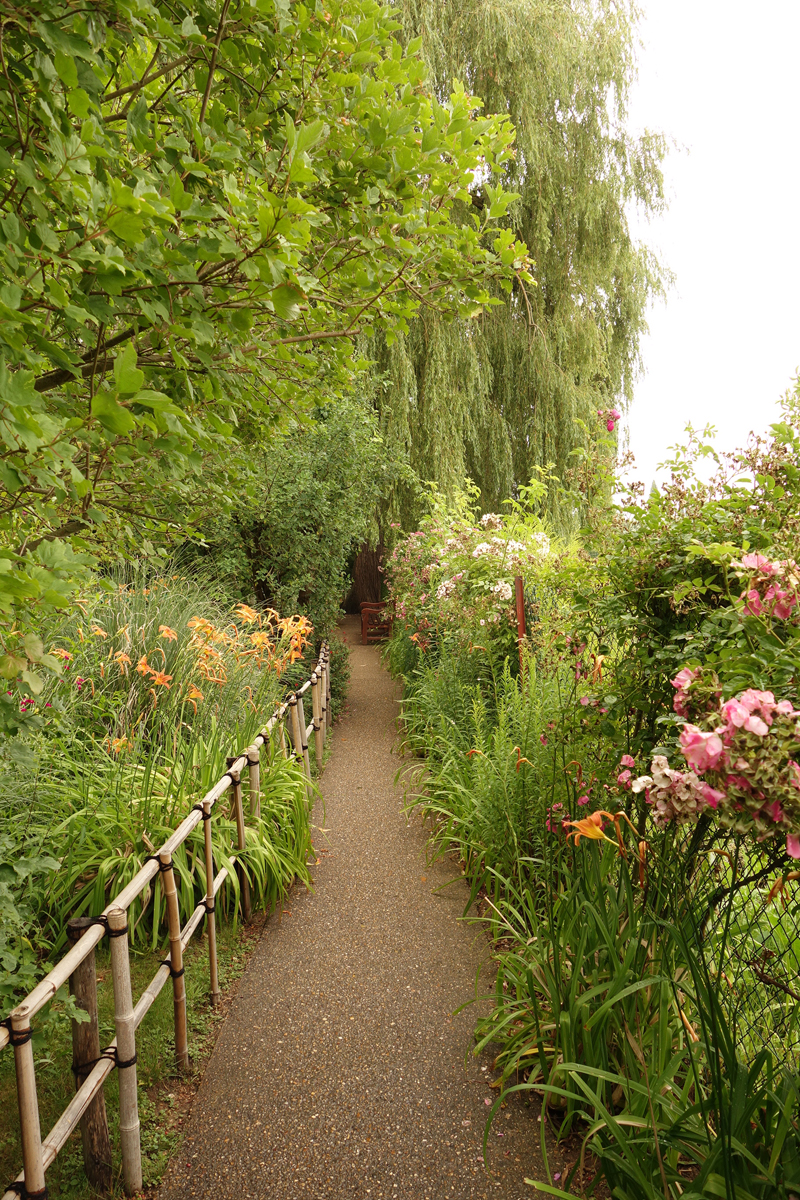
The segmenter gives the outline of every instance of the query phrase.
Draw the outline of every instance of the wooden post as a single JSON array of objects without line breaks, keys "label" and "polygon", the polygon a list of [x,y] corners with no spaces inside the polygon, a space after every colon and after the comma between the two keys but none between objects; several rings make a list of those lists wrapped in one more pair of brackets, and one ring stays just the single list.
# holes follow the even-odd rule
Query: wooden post
[{"label": "wooden post", "polygon": [[312,794],[310,760],[308,751],[307,736],[307,724],[305,720],[304,708],[302,696],[297,695],[297,710],[301,735],[302,761],[307,779],[307,794],[310,802]]},{"label": "wooden post", "polygon": [[[97,998],[95,949],[77,966],[70,978],[70,991],[78,1006],[88,1014],[89,1020],[82,1022],[72,1021],[73,1064],[77,1090],[84,1081],[100,1056],[100,1045]],[[94,1189],[102,1193],[108,1192],[112,1184],[112,1158],[104,1094],[102,1088],[89,1105],[80,1120],[84,1168],[87,1178]],[[88,918],[73,918],[67,922],[67,938],[72,945],[77,944],[84,932],[94,923]]]},{"label": "wooden post", "polygon": [[[231,771],[232,787],[232,815],[236,823],[237,833],[237,846],[240,851],[244,850],[246,846],[246,837],[240,773]],[[246,924],[251,921],[252,913],[251,895],[249,881],[243,864],[240,861],[237,865],[237,873],[240,883],[240,889],[243,918]],[[229,771],[236,759],[230,757],[227,761]]]},{"label": "wooden post", "polygon": [[173,984],[173,996],[175,1039],[175,1057],[178,1070],[182,1073],[188,1073],[190,1068],[188,1049],[188,1038],[186,996],[181,931],[180,912],[172,857],[171,853],[160,853],[159,857],[162,883],[167,912],[170,949],[170,973]]},{"label": "wooden post", "polygon": [[11,1013],[10,1041],[14,1049],[18,1101],[21,1132],[25,1193],[29,1197],[46,1197],[46,1189],[34,1061],[32,1047],[32,1032],[27,1007],[24,1002]]},{"label": "wooden post", "polygon": [[136,1061],[135,1023],[131,989],[126,912],[117,906],[107,913],[111,955],[111,963],[114,993],[118,1073],[119,1077],[120,1135],[123,1169],[123,1182],[125,1194],[131,1196],[142,1190],[142,1173]]},{"label": "wooden post", "polygon": [[203,803],[203,818],[206,874],[207,881],[206,894],[206,917],[208,940],[209,968],[212,1007],[217,1007],[220,1000],[215,919],[215,900],[213,888],[214,876],[214,869],[211,827],[211,801],[206,799]]},{"label": "wooden post", "polygon": [[298,711],[298,700],[296,695],[292,695],[288,701],[290,721],[290,733],[294,751],[294,755],[298,763],[302,765],[304,760],[302,747],[303,739],[300,729],[300,723]]},{"label": "wooden post", "polygon": [[321,679],[320,696],[321,723],[323,738],[323,747],[327,738],[328,728],[327,711],[327,660],[323,651],[320,664],[320,675]]},{"label": "wooden post", "polygon": [[286,742],[285,729],[285,721],[283,716],[281,716],[277,723],[280,749],[284,759],[288,759],[289,756]]},{"label": "wooden post", "polygon": [[323,758],[324,736],[322,729],[322,713],[320,695],[320,681],[316,673],[312,671],[311,680],[312,708],[315,745],[315,751],[317,770],[321,773],[323,765]]},{"label": "wooden post", "polygon": [[331,682],[330,673],[330,657],[326,653],[325,668],[325,679],[326,715],[327,727],[329,731],[332,724]]},{"label": "wooden post", "polygon": [[252,745],[247,750],[249,777],[249,795],[251,815],[260,820],[260,755],[258,746]]},{"label": "wooden post", "polygon": [[518,648],[520,667],[521,673],[523,669],[523,641],[526,635],[526,627],[524,601],[524,588],[523,579],[517,575],[514,582],[515,584],[515,592],[516,610],[518,634]]}]

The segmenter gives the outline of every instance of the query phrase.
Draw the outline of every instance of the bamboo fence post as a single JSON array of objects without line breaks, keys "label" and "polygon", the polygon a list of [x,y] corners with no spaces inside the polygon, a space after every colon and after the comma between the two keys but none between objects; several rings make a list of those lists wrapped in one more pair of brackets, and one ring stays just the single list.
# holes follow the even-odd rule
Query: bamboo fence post
[{"label": "bamboo fence post", "polygon": [[30,1197],[46,1197],[47,1192],[45,1178],[39,1114],[32,1044],[32,1034],[28,1006],[24,1002],[11,1014],[10,1042],[14,1049],[18,1101],[22,1142],[25,1196]]},{"label": "bamboo fence post", "polygon": [[119,1081],[120,1137],[123,1167],[123,1181],[125,1194],[131,1196],[142,1190],[142,1172],[136,1060],[135,1021],[132,999],[127,930],[127,915],[124,909],[115,906],[107,912],[114,994],[117,1047],[116,1053]]},{"label": "bamboo fence post", "polygon": [[328,730],[327,707],[327,662],[324,651],[320,661],[321,681],[320,702],[321,718],[321,724],[323,739],[323,748],[326,742]]},{"label": "bamboo fence post", "polygon": [[288,759],[289,755],[286,742],[285,729],[285,720],[282,714],[277,724],[280,749],[284,759]]},{"label": "bamboo fence post", "polygon": [[212,1007],[217,1007],[220,1000],[215,919],[214,870],[211,828],[211,800],[206,800],[202,803],[204,835],[206,877],[207,881],[205,902],[208,944],[211,1001]]},{"label": "bamboo fence post", "polygon": [[314,732],[316,762],[318,771],[322,772],[323,762],[324,735],[322,728],[322,713],[320,697],[320,681],[315,670],[311,675],[312,708]]},{"label": "bamboo fence post", "polygon": [[298,694],[297,699],[297,709],[301,734],[302,760],[308,783],[307,790],[309,801],[311,800],[311,776],[310,761],[307,740],[307,724],[305,720],[304,708],[302,696]]},{"label": "bamboo fence post", "polygon": [[175,1054],[177,1069],[182,1073],[188,1073],[189,1069],[187,1014],[185,982],[185,973],[181,935],[180,913],[172,855],[168,853],[160,853],[159,858],[162,875],[162,885],[166,904],[170,947],[170,975],[172,979],[175,1035]]},{"label": "bamboo fence post", "polygon": [[[230,770],[236,758],[232,757],[228,759],[227,763],[232,784],[232,814],[236,822],[237,834],[237,845],[239,852],[246,848],[246,836],[240,771]],[[237,873],[240,883],[242,906],[242,913],[245,923],[250,923],[252,916],[250,885],[244,866],[241,862],[237,862]]]},{"label": "bamboo fence post", "polygon": [[302,746],[303,740],[300,729],[300,723],[298,711],[298,700],[296,695],[292,695],[288,700],[290,720],[290,732],[294,750],[294,756],[299,764],[303,764],[303,753]]},{"label": "bamboo fence post", "polygon": [[249,777],[249,795],[251,815],[260,820],[260,755],[258,746],[252,745],[247,750]]},{"label": "bamboo fence post", "polygon": [[[76,1002],[88,1015],[88,1021],[80,1022],[72,1020],[73,1068],[77,1090],[101,1056],[98,1017],[95,952],[94,948],[70,975],[70,990]],[[90,1103],[80,1120],[83,1158],[85,1173],[92,1187],[102,1193],[108,1192],[112,1184],[112,1158],[104,1094],[102,1088]],[[73,946],[93,923],[90,918],[72,918],[67,923],[67,938]]]},{"label": "bamboo fence post", "polygon": [[326,654],[325,669],[326,721],[328,730],[330,730],[332,723],[331,683],[330,670],[330,658]]}]

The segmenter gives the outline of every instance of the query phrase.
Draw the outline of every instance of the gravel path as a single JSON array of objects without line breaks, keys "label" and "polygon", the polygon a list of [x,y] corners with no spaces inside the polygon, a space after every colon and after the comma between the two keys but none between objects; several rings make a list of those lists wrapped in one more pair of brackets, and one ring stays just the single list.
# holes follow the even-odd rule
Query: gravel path
[{"label": "gravel path", "polygon": [[453,1014],[474,992],[476,972],[487,952],[478,928],[458,921],[468,892],[451,863],[425,866],[425,834],[417,817],[405,823],[401,788],[395,788],[397,691],[380,664],[378,648],[359,645],[357,620],[350,618],[343,629],[353,654],[350,711],[333,729],[332,756],[321,779],[325,802],[324,832],[314,834],[319,858],[313,894],[296,888],[287,901],[282,921],[271,918],[253,955],[196,1096],[183,1145],[172,1161],[160,1193],[161,1200],[200,1196],[223,1200],[265,1200],[361,1198],[411,1200],[486,1197],[515,1200],[535,1195],[523,1177],[539,1178],[537,1110],[512,1097],[491,1131],[486,1170],[480,1153],[492,1060],[468,1058],[476,1007]]}]

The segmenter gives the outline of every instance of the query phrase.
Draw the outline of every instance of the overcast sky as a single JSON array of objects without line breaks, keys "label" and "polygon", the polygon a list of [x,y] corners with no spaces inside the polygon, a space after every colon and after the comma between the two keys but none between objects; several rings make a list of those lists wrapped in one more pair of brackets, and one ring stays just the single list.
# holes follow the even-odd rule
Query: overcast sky
[{"label": "overcast sky", "polygon": [[800,366],[800,4],[797,0],[763,0],[757,5],[733,0],[640,0],[644,13],[639,75],[630,110],[631,128],[661,129],[685,149],[671,152],[666,168],[670,206],[664,217],[635,227],[677,275],[667,301],[649,313],[650,333],[643,347],[646,374],[639,380],[627,425],[639,477],[651,482],[668,446],[680,440],[686,423],[716,425],[722,450],[742,445],[750,430],[765,431],[778,414],[778,402]]}]

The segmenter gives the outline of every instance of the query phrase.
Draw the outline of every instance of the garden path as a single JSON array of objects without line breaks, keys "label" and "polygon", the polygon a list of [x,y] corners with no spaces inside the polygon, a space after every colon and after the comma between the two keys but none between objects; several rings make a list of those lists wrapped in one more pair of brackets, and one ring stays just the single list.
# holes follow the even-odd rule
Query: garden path
[{"label": "garden path", "polygon": [[353,654],[349,709],[332,732],[332,756],[321,779],[326,811],[317,806],[315,891],[296,888],[285,904],[286,916],[267,920],[195,1097],[185,1140],[173,1159],[160,1192],[161,1200],[201,1196],[224,1200],[308,1198],[312,1200],[439,1200],[489,1197],[516,1200],[535,1194],[523,1178],[541,1178],[536,1108],[513,1096],[491,1131],[485,1170],[481,1150],[491,1073],[491,1057],[466,1060],[476,1013],[474,1004],[458,1015],[454,1011],[474,994],[476,973],[487,954],[480,929],[458,921],[468,893],[452,862],[425,865],[426,836],[418,817],[407,823],[402,811],[402,790],[395,786],[397,691],[381,665],[379,648],[359,645],[357,620],[349,617],[342,628]]}]

